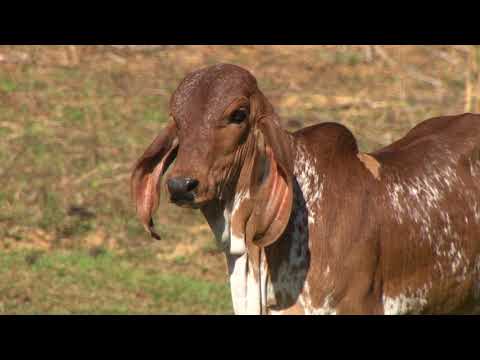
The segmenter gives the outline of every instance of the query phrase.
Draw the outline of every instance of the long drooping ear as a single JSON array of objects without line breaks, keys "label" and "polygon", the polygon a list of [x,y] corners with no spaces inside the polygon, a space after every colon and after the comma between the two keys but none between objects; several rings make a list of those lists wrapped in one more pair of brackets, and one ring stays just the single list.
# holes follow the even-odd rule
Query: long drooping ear
[{"label": "long drooping ear", "polygon": [[178,150],[178,142],[175,124],[172,122],[160,133],[137,161],[133,169],[131,177],[131,195],[136,207],[137,214],[146,230],[156,239],[160,239],[160,236],[155,232],[152,215],[158,209],[160,190],[160,182],[161,178],[175,158]]},{"label": "long drooping ear", "polygon": [[275,115],[270,115],[259,120],[256,125],[256,141],[257,145],[253,169],[251,175],[250,192],[253,196],[254,206],[246,226],[246,243],[251,242],[261,247],[268,246],[277,240],[283,233],[288,223],[291,214],[293,198],[293,179],[292,156],[288,137],[286,132],[279,125]]}]

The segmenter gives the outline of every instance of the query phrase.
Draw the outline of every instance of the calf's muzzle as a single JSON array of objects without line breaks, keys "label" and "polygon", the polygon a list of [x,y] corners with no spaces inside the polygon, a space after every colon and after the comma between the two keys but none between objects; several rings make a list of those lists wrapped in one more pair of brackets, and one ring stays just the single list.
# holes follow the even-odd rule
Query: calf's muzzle
[{"label": "calf's muzzle", "polygon": [[170,200],[175,203],[181,204],[182,203],[189,203],[193,202],[195,196],[194,192],[193,192],[200,182],[196,179],[188,177],[174,177],[167,180],[167,187],[170,193]]}]

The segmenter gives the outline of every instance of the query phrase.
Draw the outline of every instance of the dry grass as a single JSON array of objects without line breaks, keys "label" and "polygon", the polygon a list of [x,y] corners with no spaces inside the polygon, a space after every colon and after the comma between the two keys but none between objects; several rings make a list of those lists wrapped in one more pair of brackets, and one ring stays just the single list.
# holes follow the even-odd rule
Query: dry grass
[{"label": "dry grass", "polygon": [[[321,121],[337,121],[349,127],[357,137],[361,148],[366,151],[388,144],[419,122],[433,116],[480,110],[480,50],[473,46],[173,46],[142,49],[101,46],[1,46],[0,51],[0,226],[0,247],[4,257],[39,250],[45,251],[55,259],[58,251],[67,251],[74,257],[86,249],[105,249],[112,253],[112,267],[124,256],[135,258],[136,252],[148,252],[149,266],[166,277],[180,270],[187,277],[207,280],[225,287],[226,280],[222,255],[216,252],[212,236],[199,213],[162,203],[157,221],[164,240],[153,244],[135,218],[129,198],[128,179],[132,164],[166,121],[169,96],[184,76],[193,69],[220,62],[230,62],[249,68],[258,79],[261,88],[272,101],[287,127],[292,130]],[[14,308],[14,302],[1,300],[18,292],[39,291],[31,282],[20,282],[6,291],[5,283],[11,283],[19,273],[37,281],[34,268],[22,266],[16,270],[3,268],[0,277],[0,300],[6,312],[75,311],[79,308],[65,292],[64,305]],[[147,312],[202,312],[188,301],[183,307],[172,307],[164,302],[155,302],[153,306],[143,308]],[[127,299],[120,312],[134,311],[136,301],[125,286],[123,294]],[[114,272],[99,272],[99,281],[106,281]],[[41,275],[54,282],[56,272],[48,272]],[[84,306],[82,311],[98,312],[95,307]]]}]

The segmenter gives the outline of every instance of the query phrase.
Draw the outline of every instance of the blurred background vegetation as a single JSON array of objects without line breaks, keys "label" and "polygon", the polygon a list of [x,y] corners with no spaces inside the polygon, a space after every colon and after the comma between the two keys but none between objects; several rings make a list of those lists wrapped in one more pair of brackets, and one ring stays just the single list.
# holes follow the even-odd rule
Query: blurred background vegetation
[{"label": "blurred background vegetation", "polygon": [[470,46],[159,46],[0,46],[0,313],[87,313],[230,314],[232,310],[223,255],[217,249],[209,229],[198,211],[182,209],[163,202],[155,219],[163,239],[157,243],[149,238],[135,217],[129,194],[129,176],[132,165],[167,120],[169,96],[187,72],[222,61],[247,67],[257,78],[260,86],[282,117],[284,127],[293,130],[322,121],[337,121],[349,127],[357,137],[361,150],[370,151],[394,141],[419,122],[433,116],[480,111],[480,47]]}]

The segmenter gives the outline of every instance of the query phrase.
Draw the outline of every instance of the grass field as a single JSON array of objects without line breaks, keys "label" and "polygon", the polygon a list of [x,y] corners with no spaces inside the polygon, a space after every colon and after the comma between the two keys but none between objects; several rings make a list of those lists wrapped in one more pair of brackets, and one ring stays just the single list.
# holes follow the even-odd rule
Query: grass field
[{"label": "grass field", "polygon": [[216,248],[214,239],[200,213],[162,202],[156,220],[163,239],[159,243],[150,239],[135,217],[130,199],[128,182],[132,165],[167,120],[167,106],[170,94],[187,73],[200,67],[220,62],[231,62],[248,68],[257,77],[260,86],[282,117],[284,126],[291,130],[322,121],[337,121],[349,127],[357,137],[362,150],[368,151],[389,143],[402,135],[415,124],[429,117],[480,110],[480,48],[472,46],[171,46],[142,49],[127,49],[105,46],[0,46],[0,313],[86,313],[227,314],[232,312],[223,256]]}]

